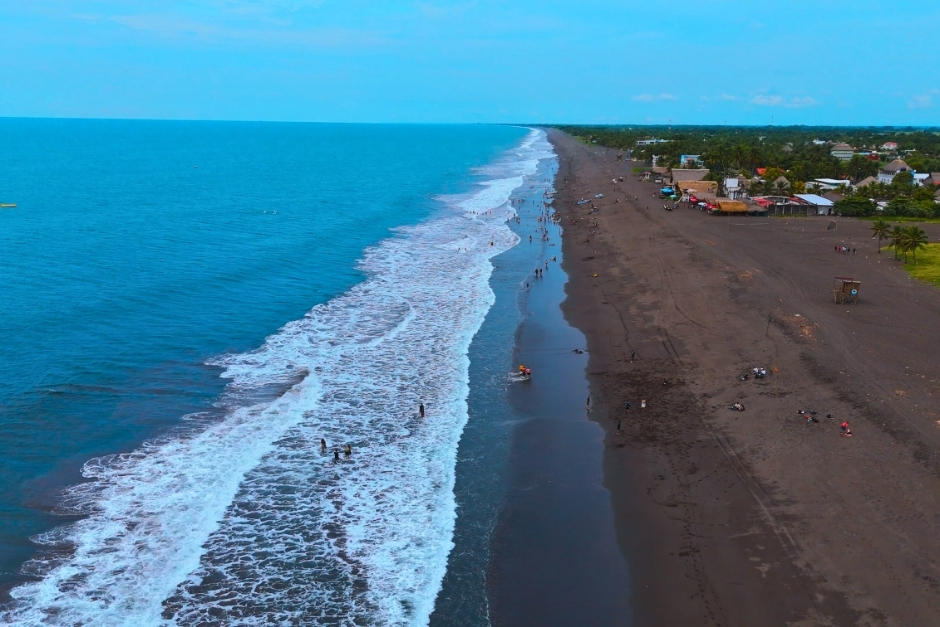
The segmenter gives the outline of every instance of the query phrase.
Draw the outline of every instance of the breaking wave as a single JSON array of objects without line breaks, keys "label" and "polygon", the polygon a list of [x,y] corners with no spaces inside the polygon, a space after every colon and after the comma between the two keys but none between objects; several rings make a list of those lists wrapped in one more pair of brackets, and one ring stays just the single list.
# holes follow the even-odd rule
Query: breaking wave
[{"label": "breaking wave", "polygon": [[[227,623],[426,624],[444,575],[457,511],[453,492],[457,447],[467,416],[469,345],[493,302],[490,259],[519,241],[505,223],[515,215],[508,198],[552,151],[543,131],[531,131],[521,144],[477,173],[488,178],[467,195],[441,197],[445,210],[422,224],[397,229],[393,236],[366,251],[360,265],[368,278],[341,296],[313,308],[304,318],[288,323],[253,352],[220,356],[211,363],[222,368],[228,384],[216,418],[192,417],[181,430],[130,453],[89,460],[82,470],[88,481],[67,490],[61,507],[84,517],[34,539],[50,549],[25,567],[35,580],[15,588],[3,618],[22,624],[193,624],[223,620]],[[334,451],[348,443],[353,453],[334,461]],[[419,402],[428,409],[425,419],[417,414]]]}]

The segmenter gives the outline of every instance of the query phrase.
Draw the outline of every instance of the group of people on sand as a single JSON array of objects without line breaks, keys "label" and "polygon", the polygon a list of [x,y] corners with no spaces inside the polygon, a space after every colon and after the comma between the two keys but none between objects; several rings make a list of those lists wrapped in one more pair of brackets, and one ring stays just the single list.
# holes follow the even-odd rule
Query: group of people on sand
[{"label": "group of people on sand", "polygon": [[[797,414],[803,417],[807,425],[820,422],[817,416],[818,411],[806,409],[798,409]],[[852,432],[850,426],[847,420],[842,420],[840,427],[841,435],[845,437],[852,437]],[[735,401],[729,405],[729,409],[733,411],[741,412],[745,411],[745,406],[739,401]],[[826,418],[831,421],[834,418],[831,413],[827,413]]]},{"label": "group of people on sand", "polygon": [[[753,367],[738,377],[740,381],[747,381],[752,376],[756,379],[762,379],[768,376],[769,372],[765,367]],[[818,411],[806,409],[800,409],[796,412],[805,419],[806,424],[820,423],[816,416]],[[740,401],[735,401],[729,405],[729,409],[733,411],[741,412],[745,411],[745,405]],[[841,422],[841,431],[843,436],[851,436],[852,432],[847,421]],[[833,420],[832,413],[826,413],[826,419]],[[775,368],[771,371],[777,372]]]},{"label": "group of people on sand", "polygon": [[[816,417],[817,412],[813,410],[807,410],[801,409],[796,412],[805,418],[807,424],[815,423],[819,423],[819,421]],[[840,431],[842,436],[847,437],[852,437],[852,432],[850,426],[847,420],[843,420],[840,425]],[[832,420],[833,418],[832,413],[827,413],[825,418]]]}]

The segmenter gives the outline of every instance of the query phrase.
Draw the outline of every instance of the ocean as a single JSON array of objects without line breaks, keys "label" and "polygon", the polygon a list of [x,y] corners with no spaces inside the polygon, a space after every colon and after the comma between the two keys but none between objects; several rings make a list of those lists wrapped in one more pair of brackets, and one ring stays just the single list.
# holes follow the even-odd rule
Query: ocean
[{"label": "ocean", "polygon": [[0,588],[0,618],[23,624],[151,625],[200,623],[445,624],[459,613],[462,624],[488,624],[486,578],[490,535],[504,494],[510,442],[516,421],[508,397],[514,334],[524,315],[527,281],[548,253],[545,241],[523,242],[543,217],[557,162],[543,131],[507,126],[419,126],[87,120],[1,119],[0,130],[7,158],[0,176],[0,202],[18,205],[0,213],[0,457]]}]

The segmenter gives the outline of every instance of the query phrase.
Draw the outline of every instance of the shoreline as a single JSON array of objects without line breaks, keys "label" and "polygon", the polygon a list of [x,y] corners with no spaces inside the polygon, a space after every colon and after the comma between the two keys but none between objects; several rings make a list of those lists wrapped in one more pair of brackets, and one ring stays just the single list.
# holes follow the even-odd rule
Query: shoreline
[{"label": "shoreline", "polygon": [[[554,211],[545,193],[553,188],[558,156],[543,160],[510,197],[519,218],[508,223],[521,241],[494,258],[490,286],[497,298],[470,346],[469,419],[460,439],[455,487],[458,510],[448,567],[429,620],[430,625],[471,624],[513,625],[518,624],[620,624],[629,613],[625,562],[618,548],[609,493],[604,486],[600,449],[604,431],[584,415],[587,392],[585,338],[564,319],[561,308],[567,276],[561,269],[562,256],[560,226],[545,219]],[[507,382],[507,375],[520,363],[525,363],[534,370],[531,382]],[[542,277],[535,277],[534,268],[541,268]]]},{"label": "shoreline", "polygon": [[492,625],[548,624],[621,625],[630,611],[628,566],[618,548],[609,493],[603,482],[602,458],[596,453],[603,441],[603,432],[590,418],[590,407],[584,403],[589,391],[586,375],[587,355],[582,352],[585,337],[565,320],[561,308],[567,276],[559,262],[563,261],[559,225],[548,226],[551,254],[558,262],[549,261],[541,279],[532,279],[514,345],[514,363],[524,363],[533,369],[532,382],[515,384],[507,391],[514,414],[523,418],[511,435],[507,488],[492,537],[488,586]]},{"label": "shoreline", "polygon": [[[551,128],[548,135],[559,156],[556,207],[564,219],[565,269],[570,277],[564,309],[567,319],[587,335],[594,418],[605,428],[604,477],[612,496],[619,542],[631,565],[635,624],[927,624],[940,610],[940,568],[926,546],[940,520],[936,398],[940,388],[928,355],[940,353],[940,341],[930,333],[940,319],[940,293],[914,283],[869,248],[867,225],[839,219],[836,234],[827,233],[823,221],[797,227],[784,220],[741,220],[708,216],[687,208],[665,213],[617,151],[585,144]],[[856,308],[831,306],[828,290],[833,274],[863,276],[864,301]],[[831,253],[833,236],[853,241],[864,255],[848,258]],[[774,368],[766,381],[739,381],[736,376],[753,365]],[[795,411],[807,407],[835,417],[808,425]],[[839,438],[840,419],[850,419],[855,437]],[[727,409],[737,399],[748,407],[743,415]],[[605,197],[582,206],[575,203],[598,193]]]}]

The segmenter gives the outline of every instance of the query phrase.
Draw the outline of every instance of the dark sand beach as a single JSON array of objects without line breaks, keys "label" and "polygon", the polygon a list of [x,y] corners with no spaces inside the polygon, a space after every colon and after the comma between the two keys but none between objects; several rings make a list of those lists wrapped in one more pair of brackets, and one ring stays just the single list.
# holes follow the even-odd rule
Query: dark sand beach
[{"label": "dark sand beach", "polygon": [[[640,181],[616,151],[585,144],[554,130],[548,133],[559,155],[556,204],[564,225],[564,266],[569,275],[564,315],[587,336],[593,417],[604,429],[604,481],[611,493],[618,541],[628,560],[635,625],[846,625],[928,625],[940,617],[940,570],[936,534],[940,526],[940,385],[937,368],[940,351],[940,289],[910,279],[888,253],[877,254],[867,221],[826,218],[779,219],[709,216],[685,206],[667,213],[653,196],[658,186]],[[835,305],[830,292],[833,276],[853,276],[862,281],[861,301],[854,305]],[[766,379],[741,381],[739,374],[758,365],[771,371]],[[924,225],[933,242],[940,236],[940,225]],[[800,409],[816,410],[818,422],[807,422]],[[836,254],[833,246],[843,242],[856,254]],[[853,437],[841,436],[841,421],[849,421]],[[605,197],[580,206],[575,202],[601,193]],[[743,413],[728,409],[735,400],[746,406]]]},{"label": "dark sand beach", "polygon": [[514,363],[524,363],[533,370],[532,381],[512,385],[508,399],[519,421],[513,431],[506,494],[490,541],[493,557],[487,579],[491,622],[495,625],[621,625],[629,622],[631,604],[627,564],[617,545],[611,497],[603,482],[603,430],[591,420],[586,371],[585,336],[566,321],[561,308],[568,278],[562,268],[561,236],[559,226],[550,223],[546,230],[547,253],[540,278],[531,278],[523,300],[524,318],[516,333]]}]

